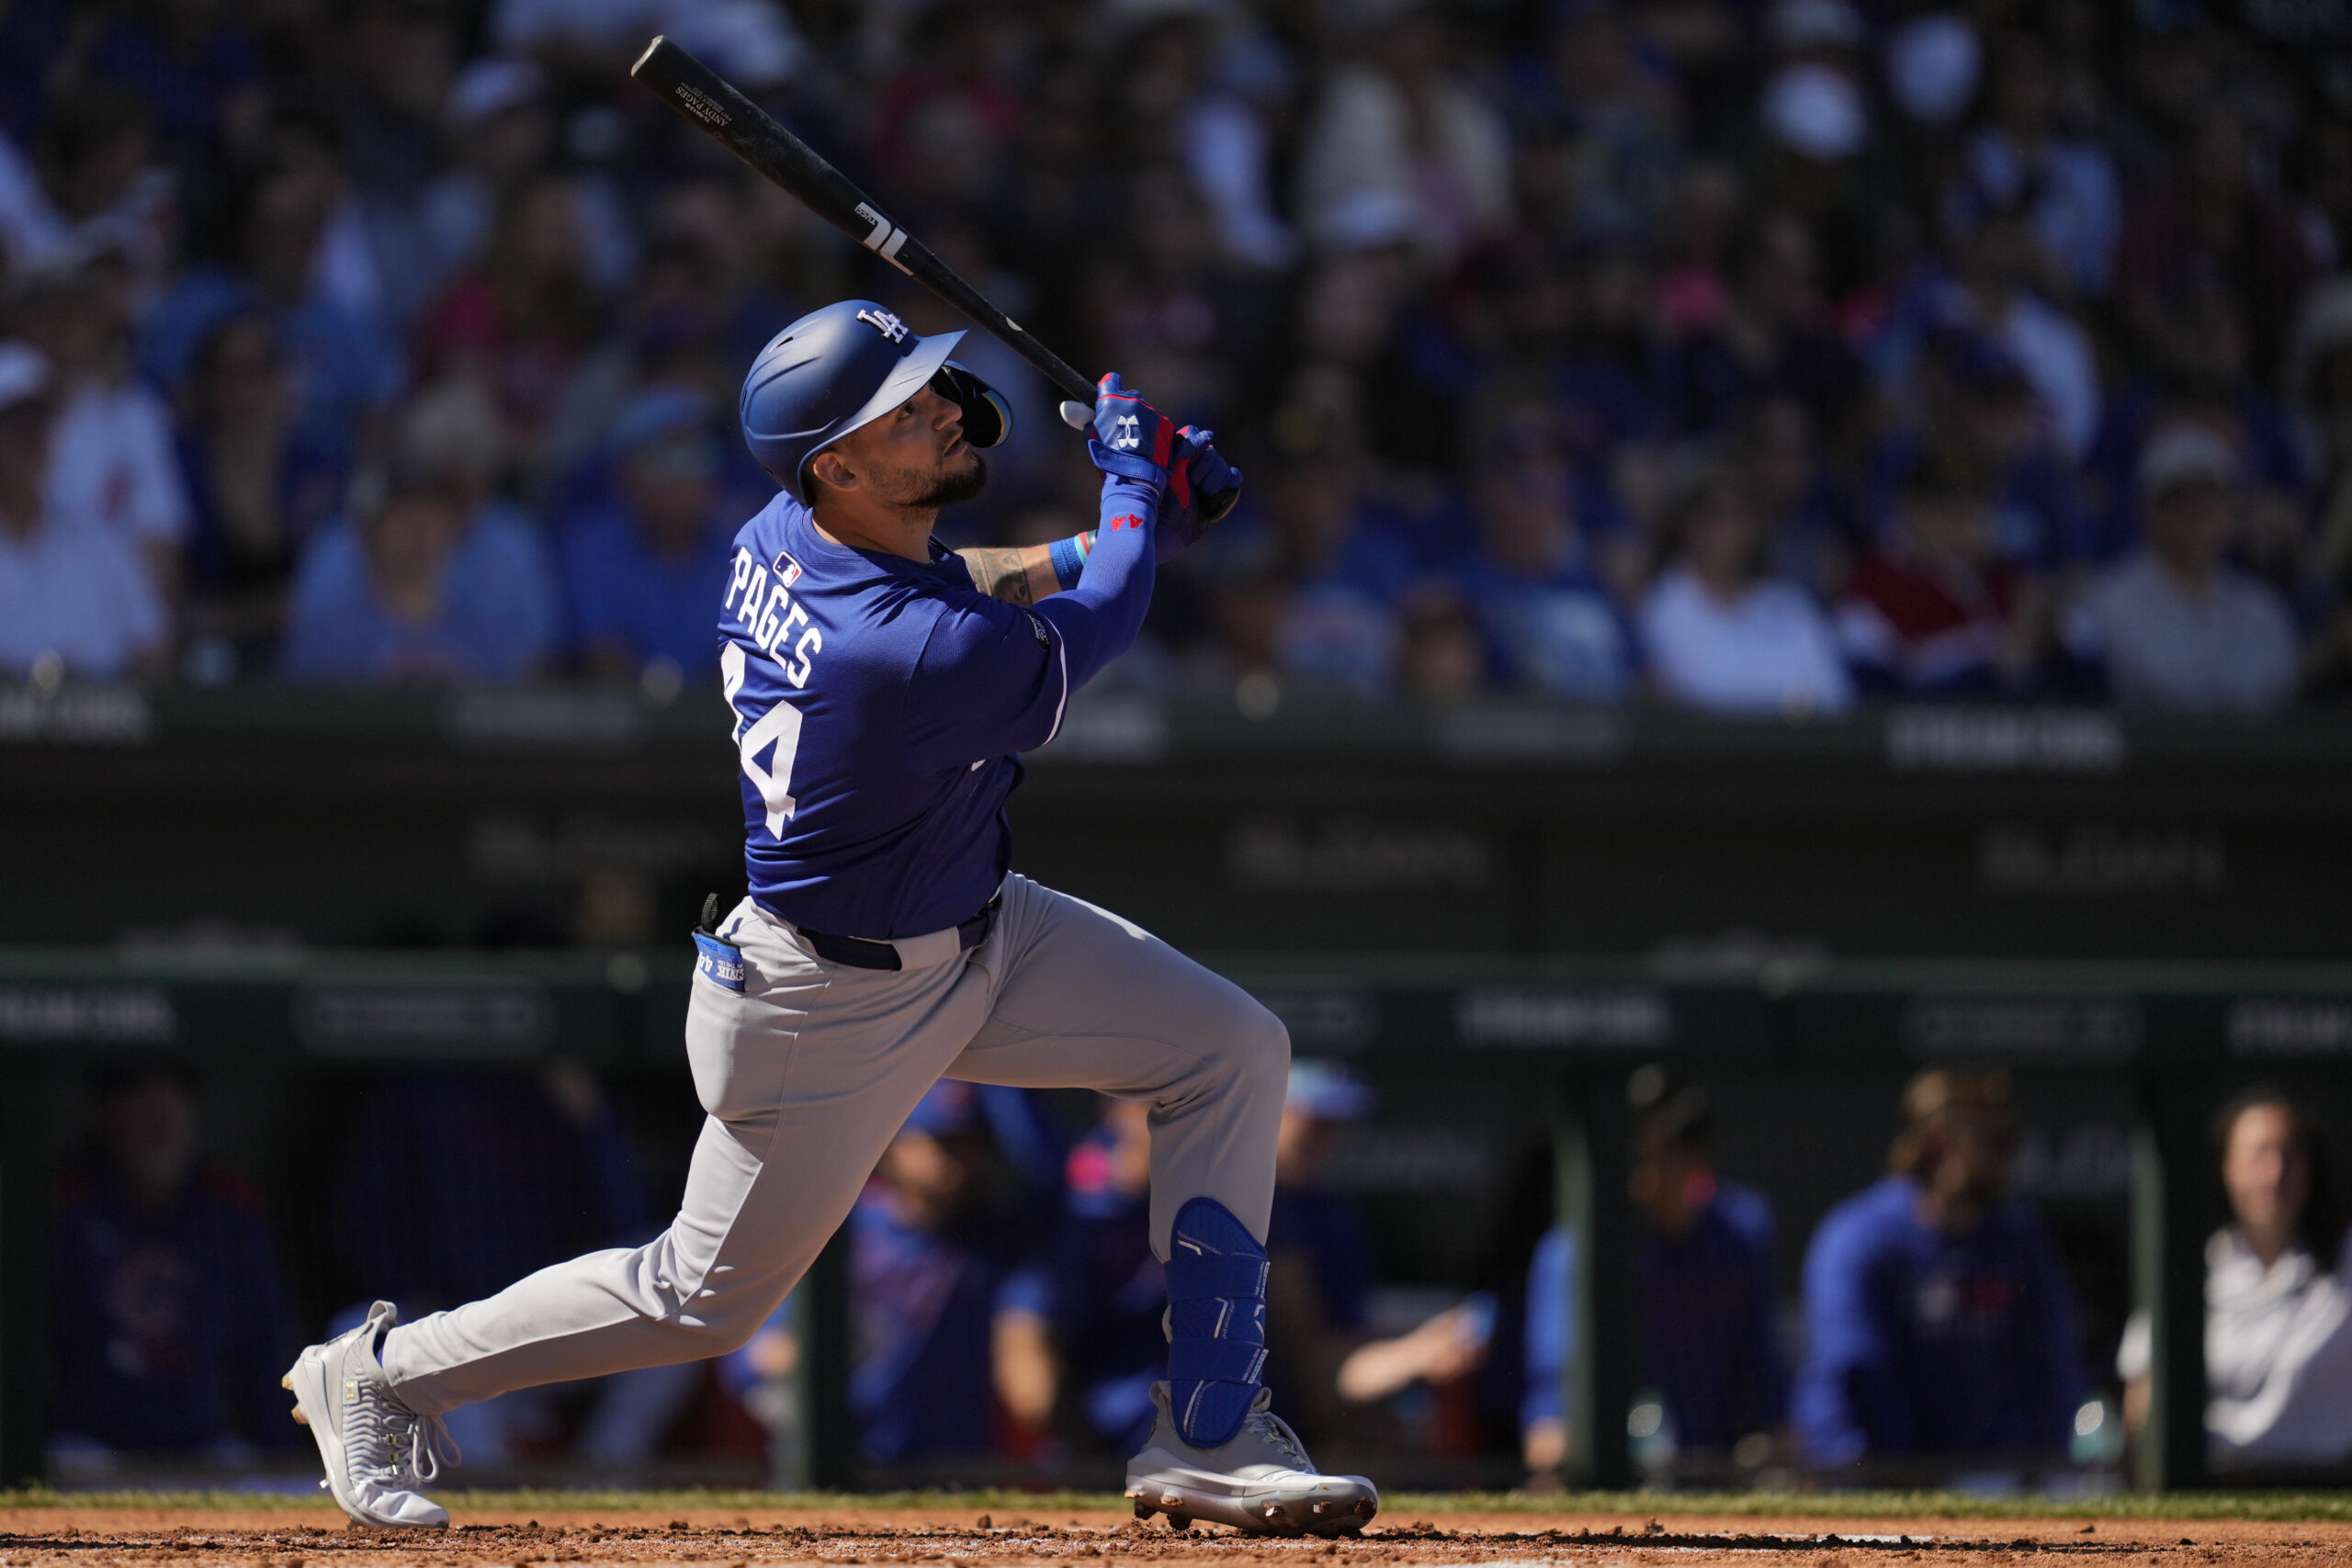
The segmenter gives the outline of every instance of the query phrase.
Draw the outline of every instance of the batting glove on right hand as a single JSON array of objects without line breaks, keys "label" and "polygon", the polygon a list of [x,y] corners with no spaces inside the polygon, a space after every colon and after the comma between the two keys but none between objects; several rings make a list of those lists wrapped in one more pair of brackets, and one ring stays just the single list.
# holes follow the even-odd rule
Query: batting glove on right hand
[{"label": "batting glove on right hand", "polygon": [[1155,540],[1156,562],[1163,565],[1196,541],[1206,529],[1229,513],[1240,494],[1242,477],[1214,447],[1214,432],[1187,425],[1178,431],[1171,450],[1169,489],[1159,517]]},{"label": "batting glove on right hand", "polygon": [[1096,467],[1109,476],[1146,485],[1156,492],[1164,492],[1170,482],[1170,461],[1176,433],[1174,423],[1146,401],[1139,393],[1125,389],[1116,372],[1105,375],[1099,384],[1089,452]]}]

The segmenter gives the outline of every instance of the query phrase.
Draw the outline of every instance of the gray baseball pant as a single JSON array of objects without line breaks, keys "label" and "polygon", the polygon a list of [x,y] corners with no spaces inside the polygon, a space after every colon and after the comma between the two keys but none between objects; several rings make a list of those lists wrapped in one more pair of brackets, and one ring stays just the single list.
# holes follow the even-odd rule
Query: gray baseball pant
[{"label": "gray baseball pant", "polygon": [[418,1414],[435,1414],[514,1389],[719,1355],[746,1342],[800,1278],[845,1216],[885,1148],[937,1078],[1028,1088],[1081,1088],[1151,1102],[1152,1245],[1164,1261],[1175,1212],[1194,1196],[1216,1199],[1262,1240],[1272,1203],[1275,1143],[1290,1054],[1283,1026],[1245,992],[1119,917],[1012,874],[988,941],[961,953],[951,931],[900,942],[900,971],[865,970],[818,959],[795,930],[747,898],[722,923],[720,936],[742,950],[746,978],[740,995],[696,973],[684,1038],[705,1120],[678,1214],[663,1235],[643,1247],[596,1252],[540,1270],[489,1298],[393,1328],[379,1354],[399,1399]]}]

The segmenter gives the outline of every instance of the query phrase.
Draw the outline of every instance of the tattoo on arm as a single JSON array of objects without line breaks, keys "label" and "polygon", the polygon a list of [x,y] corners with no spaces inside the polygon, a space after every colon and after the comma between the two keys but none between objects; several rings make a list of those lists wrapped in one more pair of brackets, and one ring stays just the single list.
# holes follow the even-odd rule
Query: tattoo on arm
[{"label": "tattoo on arm", "polygon": [[1013,604],[1025,606],[1035,601],[1024,549],[1010,547],[966,548],[957,552],[965,561],[979,592]]}]

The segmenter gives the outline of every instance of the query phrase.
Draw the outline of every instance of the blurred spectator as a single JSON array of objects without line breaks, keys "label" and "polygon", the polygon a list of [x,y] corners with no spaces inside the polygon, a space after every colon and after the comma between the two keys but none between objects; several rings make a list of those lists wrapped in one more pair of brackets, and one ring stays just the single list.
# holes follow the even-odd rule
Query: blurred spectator
[{"label": "blurred spectator", "polygon": [[[590,1071],[566,1061],[527,1077],[433,1070],[394,1077],[362,1097],[337,1199],[342,1208],[388,1216],[387,1223],[345,1233],[346,1265],[376,1292],[396,1301],[408,1320],[492,1293],[535,1269],[598,1247],[635,1246],[658,1230],[623,1121]],[[524,1389],[450,1413],[449,1427],[470,1464],[494,1469],[552,1450],[604,1469],[633,1470],[650,1459],[700,1380],[700,1368],[690,1363],[643,1369],[579,1384]],[[582,1402],[572,1440],[564,1442],[558,1401]],[[364,1303],[330,1327],[345,1330],[359,1322]]]},{"label": "blurred spectator", "polygon": [[1836,712],[1849,705],[1853,693],[1827,619],[1801,589],[1766,577],[1768,542],[1749,504],[1730,477],[1716,473],[1687,487],[1662,520],[1668,565],[1641,604],[1636,621],[1651,675],[1663,696],[1685,705],[1732,713]]},{"label": "blurred spectator", "polygon": [[169,622],[148,570],[119,533],[97,516],[77,516],[61,510],[51,471],[57,388],[46,356],[23,343],[0,342],[0,671],[105,679],[158,668],[169,633]]},{"label": "blurred spectator", "polygon": [[1370,1237],[1362,1216],[1349,1201],[1316,1183],[1337,1128],[1367,1113],[1371,1092],[1336,1064],[1307,1060],[1294,1063],[1278,1141],[1276,1195],[1268,1234],[1267,1382],[1278,1390],[1284,1416],[1298,1427],[1361,1446],[1380,1423],[1376,1405],[1417,1383],[1443,1384],[1463,1377],[1481,1364],[1492,1322],[1491,1304],[1465,1303],[1430,1316],[1405,1334],[1386,1338],[1372,1333],[1369,1312],[1373,1281]]},{"label": "blurred spectator", "polygon": [[1947,278],[1929,287],[1926,308],[1931,332],[1979,333],[1997,344],[2014,362],[2040,402],[2043,431],[2071,462],[2083,458],[2098,431],[2103,392],[2089,335],[2053,298],[2052,261],[2042,251],[2026,186],[2006,186],[1972,177],[1956,182],[1942,195],[1942,222],[1951,234],[1951,269]]},{"label": "blurred spectator", "polygon": [[[2322,1134],[2304,1112],[2280,1090],[2262,1085],[2234,1096],[2217,1119],[2213,1137],[2231,1222],[2212,1235],[2206,1248],[2205,1418],[2215,1465],[2229,1468],[2335,1465],[2352,1457],[2352,1251]],[[2126,1383],[2126,1424],[2136,1435],[2144,1431],[2154,1345],[2149,1319],[2141,1312],[2128,1323],[2116,1364]]]},{"label": "blurred spectator", "polygon": [[[157,164],[150,105],[115,83],[85,81],[53,107],[38,143],[24,148],[0,134],[0,255],[16,273],[72,267],[106,250],[117,250],[129,260],[134,297],[144,304],[162,278],[178,214],[174,181]],[[11,21],[28,7],[10,7]]]},{"label": "blurred spectator", "polygon": [[[861,1461],[873,1466],[986,1455],[993,1447],[995,1381],[991,1374],[1000,1278],[1012,1249],[996,1235],[985,1189],[989,1148],[980,1100],[970,1085],[944,1079],[928,1091],[883,1155],[849,1219],[853,1360],[849,1393]],[[785,1362],[789,1302],[730,1360],[738,1365],[733,1379]],[[1017,1378],[1012,1409],[1033,1421],[1040,1405],[1038,1361],[1020,1363],[1027,1382]],[[1039,1300],[1031,1286],[1006,1294],[1033,1314]],[[1034,1337],[1022,1338],[1020,1349],[1037,1350]]]},{"label": "blurred spectator", "polygon": [[1725,310],[1681,344],[1674,370],[1681,429],[1691,434],[1730,434],[1757,401],[1774,395],[1792,396],[1804,404],[1818,430],[1840,430],[1863,388],[1860,366],[1836,331],[1820,290],[1818,246],[1812,231],[1792,212],[1778,209],[1752,221],[1735,241],[1736,280]]},{"label": "blurred spectator", "polygon": [[189,505],[175,457],[170,412],[159,398],[129,374],[127,278],[119,254],[80,268],[28,276],[12,302],[11,315],[18,336],[47,356],[55,378],[59,410],[51,438],[51,502],[59,515],[107,526],[148,564],[161,595],[170,599],[178,588],[181,551],[189,523]]},{"label": "blurred spectator", "polygon": [[658,663],[674,677],[703,679],[717,671],[714,594],[723,583],[731,540],[742,519],[721,512],[718,451],[707,405],[697,395],[673,387],[646,391],[624,412],[608,440],[619,466],[618,502],[572,525],[562,544],[562,567],[565,600],[577,659],[588,672],[630,680]]},{"label": "blurred spectator", "polygon": [[1130,8],[1120,19],[1132,21],[1136,30],[1123,51],[1135,64],[1125,98],[1127,109],[1148,125],[1165,126],[1160,134],[1214,217],[1227,255],[1254,268],[1278,268],[1295,259],[1299,240],[1276,210],[1272,187],[1276,147],[1257,97],[1245,89],[1249,72],[1231,68],[1221,26],[1234,21],[1212,7],[1180,6],[1172,9]]},{"label": "blurred spectator", "polygon": [[1915,697],[1982,697],[2030,688],[2051,632],[2050,608],[2040,587],[1995,553],[1991,491],[1983,468],[1947,447],[1935,447],[1921,456],[1903,485],[1894,529],[1887,543],[1859,568],[1838,615],[1838,642],[1864,688]]},{"label": "blurred spectator", "polygon": [[1604,511],[1597,487],[1581,483],[1557,452],[1523,440],[1499,449],[1482,463],[1476,486],[1480,547],[1459,573],[1467,596],[1490,635],[1504,682],[1525,690],[1581,702],[1615,703],[1626,697],[1635,671],[1632,635],[1596,568],[1594,514]]},{"label": "blurred spectator", "polygon": [[[1776,1230],[1771,1206],[1760,1193],[1717,1177],[1712,1156],[1713,1105],[1705,1089],[1674,1083],[1660,1067],[1635,1072],[1629,1086],[1635,1118],[1629,1189],[1636,1225],[1631,1269],[1639,1337],[1637,1382],[1653,1390],[1661,1408],[1665,1449],[1722,1453],[1759,1433],[1769,1444],[1785,1420],[1786,1376],[1778,1349]],[[1532,1475],[1556,1480],[1567,1457],[1568,1437],[1563,1401],[1576,1350],[1576,1236],[1556,1224],[1544,1235],[1529,1267],[1526,1375],[1521,1413],[1522,1455]]]},{"label": "blurred spectator", "polygon": [[1044,1257],[1016,1271],[1000,1295],[992,1328],[996,1390],[1016,1433],[1042,1434],[1059,1413],[1102,1452],[1123,1457],[1139,1449],[1155,1417],[1149,1385],[1168,1375],[1165,1266],[1151,1249],[1149,1231],[1150,1140],[1148,1102],[1104,1098],[1098,1125],[1069,1154],[1062,1212]]},{"label": "blurred spectator", "polygon": [[1350,249],[1372,240],[1405,236],[1435,265],[1448,265],[1476,242],[1502,231],[1511,217],[1509,141],[1500,115],[1455,73],[1449,22],[1443,8],[1412,0],[1382,0],[1365,57],[1332,71],[1302,137],[1295,207],[1314,241],[1331,249]]},{"label": "blurred spectator", "polygon": [[2199,346],[2184,333],[2179,304],[2185,295],[2214,282],[2247,312],[2252,367],[2266,383],[2277,372],[2292,311],[2312,270],[2312,257],[2291,213],[2256,179],[2256,153],[2245,125],[2234,111],[2216,103],[2202,108],[2182,141],[2168,186],[2138,204],[2127,227],[2118,283],[2120,300],[2142,351],[2159,372],[2197,359]]},{"label": "blurred spectator", "polygon": [[177,459],[194,515],[186,564],[190,638],[223,673],[271,664],[286,614],[286,597],[298,557],[319,526],[344,502],[350,467],[344,452],[319,446],[293,418],[292,367],[273,324],[260,313],[237,313],[221,320],[204,338],[181,397]]},{"label": "blurred spectator", "polygon": [[298,1343],[275,1247],[257,1197],[243,1179],[201,1157],[198,1108],[187,1074],[172,1066],[133,1063],[101,1072],[93,1082],[94,1111],[88,1151],[58,1182],[52,1224],[50,1318],[56,1363],[50,1451],[60,1472],[85,1480],[107,1472],[116,1454],[156,1452],[222,1462],[250,1460],[255,1447],[277,1448],[292,1438],[277,1381]]},{"label": "blurred spectator", "polygon": [[364,476],[355,487],[351,518],[322,529],[306,547],[291,594],[281,671],[297,681],[386,683],[515,680],[531,672],[545,649],[529,640],[550,594],[548,584],[529,580],[518,554],[508,558],[513,572],[472,577],[457,570],[469,525],[464,491],[445,473],[406,463]]},{"label": "blurred spectator", "polygon": [[2057,1252],[2036,1211],[2006,1194],[2015,1141],[2007,1076],[1994,1072],[1935,1069],[1914,1077],[1902,1097],[1903,1127],[1889,1154],[1890,1176],[1832,1209],[1814,1235],[1804,1268],[1807,1352],[1791,1409],[1798,1437],[1812,1464],[1835,1469],[1871,1460],[1933,1457],[2000,1461],[2065,1453],[2083,1390],[2075,1301]]},{"label": "blurred spectator", "polygon": [[1395,608],[1414,580],[1413,548],[1398,530],[1367,503],[1344,462],[1329,451],[1315,451],[1279,461],[1260,479],[1265,510],[1252,520],[1238,519],[1214,545],[1223,569],[1219,610],[1227,621],[1228,668],[1214,668],[1211,680],[1266,668],[1307,683],[1377,696],[1388,694],[1397,669],[1398,630]]},{"label": "blurred spectator", "polygon": [[1985,190],[2026,196],[2039,240],[2071,291],[2086,298],[2104,295],[2111,283],[2121,220],[2121,192],[2112,158],[2099,144],[2066,134],[2059,123],[2060,76],[2046,44],[2032,33],[2018,32],[2003,39],[1994,69],[1989,120],[1971,136],[1966,152],[1973,180]]},{"label": "blurred spectator", "polygon": [[1812,416],[1801,399],[1783,394],[1765,398],[1750,409],[1737,455],[1738,473],[1768,536],[1770,573],[1826,600],[1843,590],[1860,552],[1860,528],[1850,491],[1827,459]]},{"label": "blurred spectator", "polygon": [[449,571],[456,581],[501,583],[512,641],[535,662],[552,655],[561,634],[561,609],[554,568],[536,520],[498,491],[509,464],[504,432],[496,406],[478,384],[458,380],[427,390],[410,403],[399,438],[401,460],[418,470],[436,477],[445,484],[460,518],[460,539]]},{"label": "blurred spectator", "polygon": [[304,155],[251,179],[239,193],[230,224],[235,239],[234,265],[209,262],[189,267],[145,320],[140,368],[155,385],[178,388],[216,329],[232,317],[257,313],[271,324],[292,371],[287,381],[288,419],[301,444],[347,463],[372,446],[379,421],[405,379],[401,355],[379,321],[337,296],[321,262],[322,243],[342,191],[342,173],[328,151],[315,140],[295,137]]},{"label": "blurred spectator", "polygon": [[2145,549],[2097,581],[2086,592],[2073,638],[2081,651],[2102,660],[2118,700],[2128,705],[2255,713],[2278,707],[2291,698],[2297,673],[2296,631],[2288,608],[2271,588],[2227,562],[2234,527],[2237,461],[2227,444],[2203,426],[2177,423],[2152,439],[2139,464],[2138,483],[2149,531]]},{"label": "blurred spectator", "polygon": [[1414,591],[1406,600],[1401,614],[1396,687],[1406,698],[1434,704],[1453,703],[1480,691],[1486,687],[1486,652],[1480,627],[1459,592],[1442,582],[1430,582]]},{"label": "blurred spectator", "polygon": [[547,173],[532,179],[508,197],[482,262],[454,283],[420,326],[416,344],[420,372],[429,380],[461,378],[474,380],[492,396],[504,418],[523,471],[534,484],[545,481],[542,445],[576,367],[596,343],[605,324],[605,305],[593,276],[580,186],[569,177]]},{"label": "blurred spectator", "polygon": [[1559,144],[1571,165],[1564,238],[1585,240],[1641,240],[1658,228],[1683,152],[1672,85],[1649,61],[1626,16],[1611,7],[1595,6],[1560,11],[1542,53],[1523,62],[1516,114],[1525,137],[1540,145]]}]

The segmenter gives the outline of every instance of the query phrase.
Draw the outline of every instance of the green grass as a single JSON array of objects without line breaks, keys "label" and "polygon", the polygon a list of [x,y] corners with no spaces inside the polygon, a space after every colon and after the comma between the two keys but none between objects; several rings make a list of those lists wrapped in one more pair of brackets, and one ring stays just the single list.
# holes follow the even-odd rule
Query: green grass
[{"label": "green grass", "polygon": [[[1982,1498],[1944,1492],[1732,1493],[1392,1494],[1384,1499],[1384,1522],[1476,1512],[1575,1518],[1582,1515],[1805,1517],[1859,1520],[1905,1518],[2352,1521],[2352,1493],[2205,1492],[2162,1495],[2127,1494],[2082,1499]],[[1123,1500],[1110,1494],[989,1491],[858,1494],[783,1493],[742,1490],[573,1491],[535,1489],[497,1492],[435,1492],[454,1510],[541,1510],[634,1515],[787,1508],[995,1510],[1017,1516],[1125,1507]],[[328,1514],[334,1506],[324,1495],[214,1491],[124,1491],[64,1493],[35,1487],[0,1492],[0,1510],[41,1507],[245,1510]]]}]

